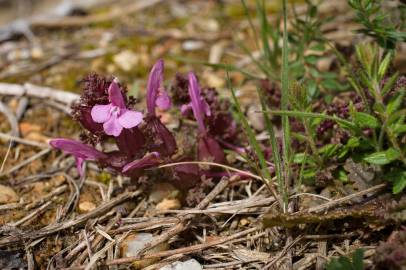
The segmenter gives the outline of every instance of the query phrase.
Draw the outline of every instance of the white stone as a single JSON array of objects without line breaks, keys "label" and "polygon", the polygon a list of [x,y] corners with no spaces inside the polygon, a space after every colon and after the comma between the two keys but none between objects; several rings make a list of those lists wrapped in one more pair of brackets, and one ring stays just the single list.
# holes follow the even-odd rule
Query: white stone
[{"label": "white stone", "polygon": [[126,239],[125,243],[126,247],[124,251],[124,257],[126,257],[137,256],[140,250],[142,250],[146,244],[150,242],[153,238],[153,235],[149,233],[139,233],[128,239]]},{"label": "white stone", "polygon": [[0,204],[3,204],[17,202],[19,199],[18,195],[17,195],[13,189],[7,186],[1,185],[0,186]]},{"label": "white stone", "polygon": [[121,52],[115,55],[114,54],[113,60],[116,65],[121,69],[128,72],[129,71],[135,67],[138,64],[139,60],[139,56],[131,51],[129,50],[125,50]]},{"label": "white stone", "polygon": [[191,259],[183,262],[177,261],[168,265],[167,265],[163,267],[159,269],[161,270],[202,270],[203,268],[199,262],[194,259]]}]

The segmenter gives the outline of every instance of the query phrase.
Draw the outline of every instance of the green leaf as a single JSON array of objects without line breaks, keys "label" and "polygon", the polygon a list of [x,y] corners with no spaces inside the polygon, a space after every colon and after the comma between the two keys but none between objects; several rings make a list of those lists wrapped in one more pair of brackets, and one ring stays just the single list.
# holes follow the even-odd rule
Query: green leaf
[{"label": "green leaf", "polygon": [[398,76],[398,72],[397,72],[391,76],[385,83],[384,87],[382,88],[381,95],[385,95],[388,91],[392,89],[392,87],[397,80]]},{"label": "green leaf", "polygon": [[391,53],[387,53],[387,54],[383,60],[382,61],[379,67],[378,72],[378,80],[381,80],[386,73],[388,67],[391,61],[392,55]]},{"label": "green leaf", "polygon": [[386,110],[389,116],[390,115],[399,109],[402,103],[404,96],[405,91],[403,90],[402,90],[393,97],[391,99],[388,103]]},{"label": "green leaf", "polygon": [[379,127],[380,124],[378,120],[373,116],[369,114],[361,112],[354,112],[353,115],[354,121],[359,127],[364,128],[375,128]]},{"label": "green leaf", "polygon": [[354,148],[359,146],[360,145],[360,141],[359,139],[355,137],[351,137],[347,142],[346,147],[350,148]]},{"label": "green leaf", "polygon": [[304,153],[296,153],[293,157],[293,163],[297,163],[299,164],[303,163],[304,159],[305,161],[306,154]]},{"label": "green leaf", "polygon": [[309,56],[305,56],[305,61],[310,64],[313,65],[315,65],[317,62],[319,58],[318,56],[314,55],[307,55]]},{"label": "green leaf", "polygon": [[363,270],[364,268],[363,258],[364,256],[364,250],[362,249],[357,249],[354,253],[352,257],[352,261],[353,267],[354,270]]},{"label": "green leaf", "polygon": [[316,97],[318,93],[317,89],[317,85],[315,81],[313,80],[312,80],[307,83],[307,88],[308,96],[313,99],[314,98]]},{"label": "green leaf", "polygon": [[392,188],[392,192],[395,194],[397,194],[403,191],[403,190],[406,186],[406,172],[405,172],[398,178],[394,179],[394,183]]},{"label": "green leaf", "polygon": [[324,146],[319,150],[319,153],[323,154],[323,158],[327,158],[332,157],[339,148],[341,146],[338,144],[328,144]]},{"label": "green leaf", "polygon": [[340,86],[336,80],[332,79],[325,79],[327,80],[323,80],[321,83],[324,88],[332,90],[335,90],[340,88]]},{"label": "green leaf", "polygon": [[344,183],[348,182],[348,176],[346,171],[342,169],[340,169],[337,174],[337,178]]},{"label": "green leaf", "polygon": [[391,125],[390,128],[394,134],[395,136],[396,137],[400,135],[401,134],[406,132],[406,124],[393,124],[395,125]]},{"label": "green leaf", "polygon": [[310,50],[316,51],[320,51],[324,52],[325,51],[325,47],[323,43],[318,43],[310,47]]},{"label": "green leaf", "polygon": [[394,172],[390,172],[383,176],[384,179],[388,181],[392,182],[393,186],[392,185],[392,190],[393,194],[397,194],[403,191],[403,190],[406,186],[406,171],[396,171]]},{"label": "green leaf", "polygon": [[397,159],[400,155],[399,151],[396,150],[392,148],[390,148],[385,151],[377,152],[376,152],[365,157],[364,160],[368,162],[369,163],[379,165],[384,165],[388,164]]}]

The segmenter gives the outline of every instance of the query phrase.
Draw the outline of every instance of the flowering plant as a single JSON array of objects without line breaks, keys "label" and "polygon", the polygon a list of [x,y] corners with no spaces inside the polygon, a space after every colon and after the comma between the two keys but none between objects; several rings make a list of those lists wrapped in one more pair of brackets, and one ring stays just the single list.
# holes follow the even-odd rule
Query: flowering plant
[{"label": "flowering plant", "polygon": [[[214,88],[210,90],[210,99],[202,94],[195,75],[190,71],[187,80],[187,89],[182,89],[189,94],[185,101],[190,103],[181,105],[181,112],[185,115],[191,112],[198,124],[195,157],[177,151],[177,143],[173,134],[161,121],[155,109],[166,110],[171,109],[172,101],[163,84],[164,64],[163,60],[158,60],[152,68],[148,79],[146,95],[146,112],[136,111],[134,107],[136,101],[131,97],[127,97],[125,87],[119,83],[118,78],[108,79],[95,75],[90,75],[84,80],[85,84],[84,90],[80,99],[73,107],[73,118],[80,122],[85,131],[81,137],[81,141],[62,138],[57,138],[50,141],[51,146],[74,156],[79,174],[83,175],[83,161],[92,161],[109,170],[134,178],[141,176],[145,169],[158,166],[163,163],[190,160],[211,161],[223,163],[225,159],[222,146],[220,144],[221,139],[228,139],[235,130],[236,124],[228,113],[220,112],[221,103],[217,99]],[[191,165],[178,165],[169,170],[172,174],[172,179],[181,189],[187,189],[197,185],[203,175],[210,176],[209,171],[200,169],[196,164]],[[217,129],[211,127],[209,123],[219,124],[221,120],[229,122],[219,125],[231,127],[232,132],[224,132],[216,133]],[[109,151],[100,150],[107,141],[116,143],[117,150]],[[212,115],[222,115],[216,118]]]}]

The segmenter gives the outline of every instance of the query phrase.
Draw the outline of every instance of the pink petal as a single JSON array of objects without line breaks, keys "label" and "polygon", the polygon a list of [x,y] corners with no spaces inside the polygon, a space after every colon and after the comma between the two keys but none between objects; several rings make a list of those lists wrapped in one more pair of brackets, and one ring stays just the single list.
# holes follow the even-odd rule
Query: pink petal
[{"label": "pink petal", "polygon": [[127,128],[127,129],[132,128],[138,125],[142,122],[143,116],[144,115],[140,112],[129,110],[125,110],[118,118],[118,122],[122,127]]},{"label": "pink petal", "polygon": [[155,63],[150,72],[147,85],[147,94],[146,98],[147,106],[147,110],[149,114],[155,115],[155,109],[156,101],[159,89],[163,80],[164,61],[161,59]]},{"label": "pink petal", "polygon": [[200,92],[200,88],[198,84],[197,79],[194,73],[189,71],[188,75],[189,81],[189,85],[188,89],[190,98],[191,100],[191,104],[193,112],[193,114],[198,124],[199,131],[204,134],[207,132],[204,123],[204,116],[207,112],[207,106],[202,105],[202,98]]},{"label": "pink petal", "polygon": [[135,160],[127,164],[123,167],[123,173],[127,172],[127,171],[135,169],[139,169],[148,167],[156,165],[160,162],[160,156],[158,152],[152,152],[148,154],[147,154],[143,157],[140,159]]},{"label": "pink petal", "polygon": [[116,116],[114,115],[112,115],[112,116],[108,121],[103,124],[104,131],[105,131],[107,135],[111,135],[116,137],[119,136],[123,128],[120,124]]},{"label": "pink petal", "polygon": [[88,145],[84,144],[81,142],[69,139],[59,138],[54,139],[50,140],[49,144],[53,147],[57,149],[59,149],[65,152],[73,155],[77,158],[79,158],[87,160],[95,160],[105,158],[105,154],[99,151]]},{"label": "pink petal", "polygon": [[207,102],[203,99],[205,98],[202,98],[201,103],[201,105],[205,115],[208,116],[212,115],[211,114],[211,111],[209,106]]},{"label": "pink petal", "polygon": [[157,98],[156,101],[156,105],[162,110],[168,110],[171,106],[171,102],[170,98],[166,92],[162,92]]},{"label": "pink petal", "polygon": [[120,108],[125,108],[125,104],[124,100],[123,95],[119,87],[116,79],[114,79],[110,85],[108,91],[109,95],[109,99],[112,104],[119,107]]},{"label": "pink petal", "polygon": [[191,103],[187,103],[189,104],[183,104],[180,109],[181,110],[181,114],[184,116],[186,116],[191,112],[192,108],[192,107]]},{"label": "pink petal", "polygon": [[83,162],[84,164],[84,159],[80,158],[77,157],[76,160],[76,164],[77,170],[81,178],[83,175],[84,171]]},{"label": "pink petal", "polygon": [[110,112],[112,105],[110,104],[106,105],[96,105],[92,108],[91,112],[91,116],[94,122],[99,123],[103,123],[107,121],[110,117]]}]

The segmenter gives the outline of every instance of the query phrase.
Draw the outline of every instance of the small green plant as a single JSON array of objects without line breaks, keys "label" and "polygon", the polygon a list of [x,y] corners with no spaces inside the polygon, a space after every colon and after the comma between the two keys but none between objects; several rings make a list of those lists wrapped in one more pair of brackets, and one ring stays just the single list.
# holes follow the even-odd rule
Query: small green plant
[{"label": "small green plant", "polygon": [[326,269],[327,270],[362,270],[364,269],[364,265],[363,261],[364,251],[361,249],[357,249],[353,254],[351,259],[345,256],[341,256],[338,258],[334,258],[327,264]]},{"label": "small green plant", "polygon": [[[356,53],[359,63],[356,75],[348,78],[361,101],[356,104],[350,101],[348,105],[339,109],[345,117],[311,112],[311,107],[306,102],[305,89],[301,86],[297,86],[295,91],[292,91],[291,111],[271,111],[275,115],[285,115],[301,119],[305,128],[305,135],[295,133],[295,137],[309,144],[312,154],[306,160],[305,178],[314,178],[322,166],[333,160],[338,164],[343,163],[347,158],[351,157],[359,163],[365,163],[376,168],[377,177],[392,183],[392,190],[394,194],[400,193],[406,186],[406,150],[403,141],[406,133],[405,82],[404,77],[400,78],[397,73],[388,76],[388,71],[392,57],[391,51],[385,54],[376,46],[369,44],[361,44],[356,47]],[[333,143],[324,145],[317,150],[315,146],[315,129],[320,125],[321,121],[329,121],[336,124],[351,136],[344,144]],[[341,166],[337,165],[335,171],[339,179],[346,179]],[[304,153],[297,153],[294,158],[295,162],[302,164]]]},{"label": "small green plant", "polygon": [[[406,42],[406,32],[403,32],[404,26],[403,17],[401,22],[397,24],[391,22],[387,12],[382,9],[382,4],[380,0],[349,0],[348,3],[356,11],[356,21],[365,27],[358,30],[360,32],[368,35],[374,37],[380,46],[386,49],[394,49],[397,42]],[[404,14],[405,4],[399,3],[399,8]]]}]

